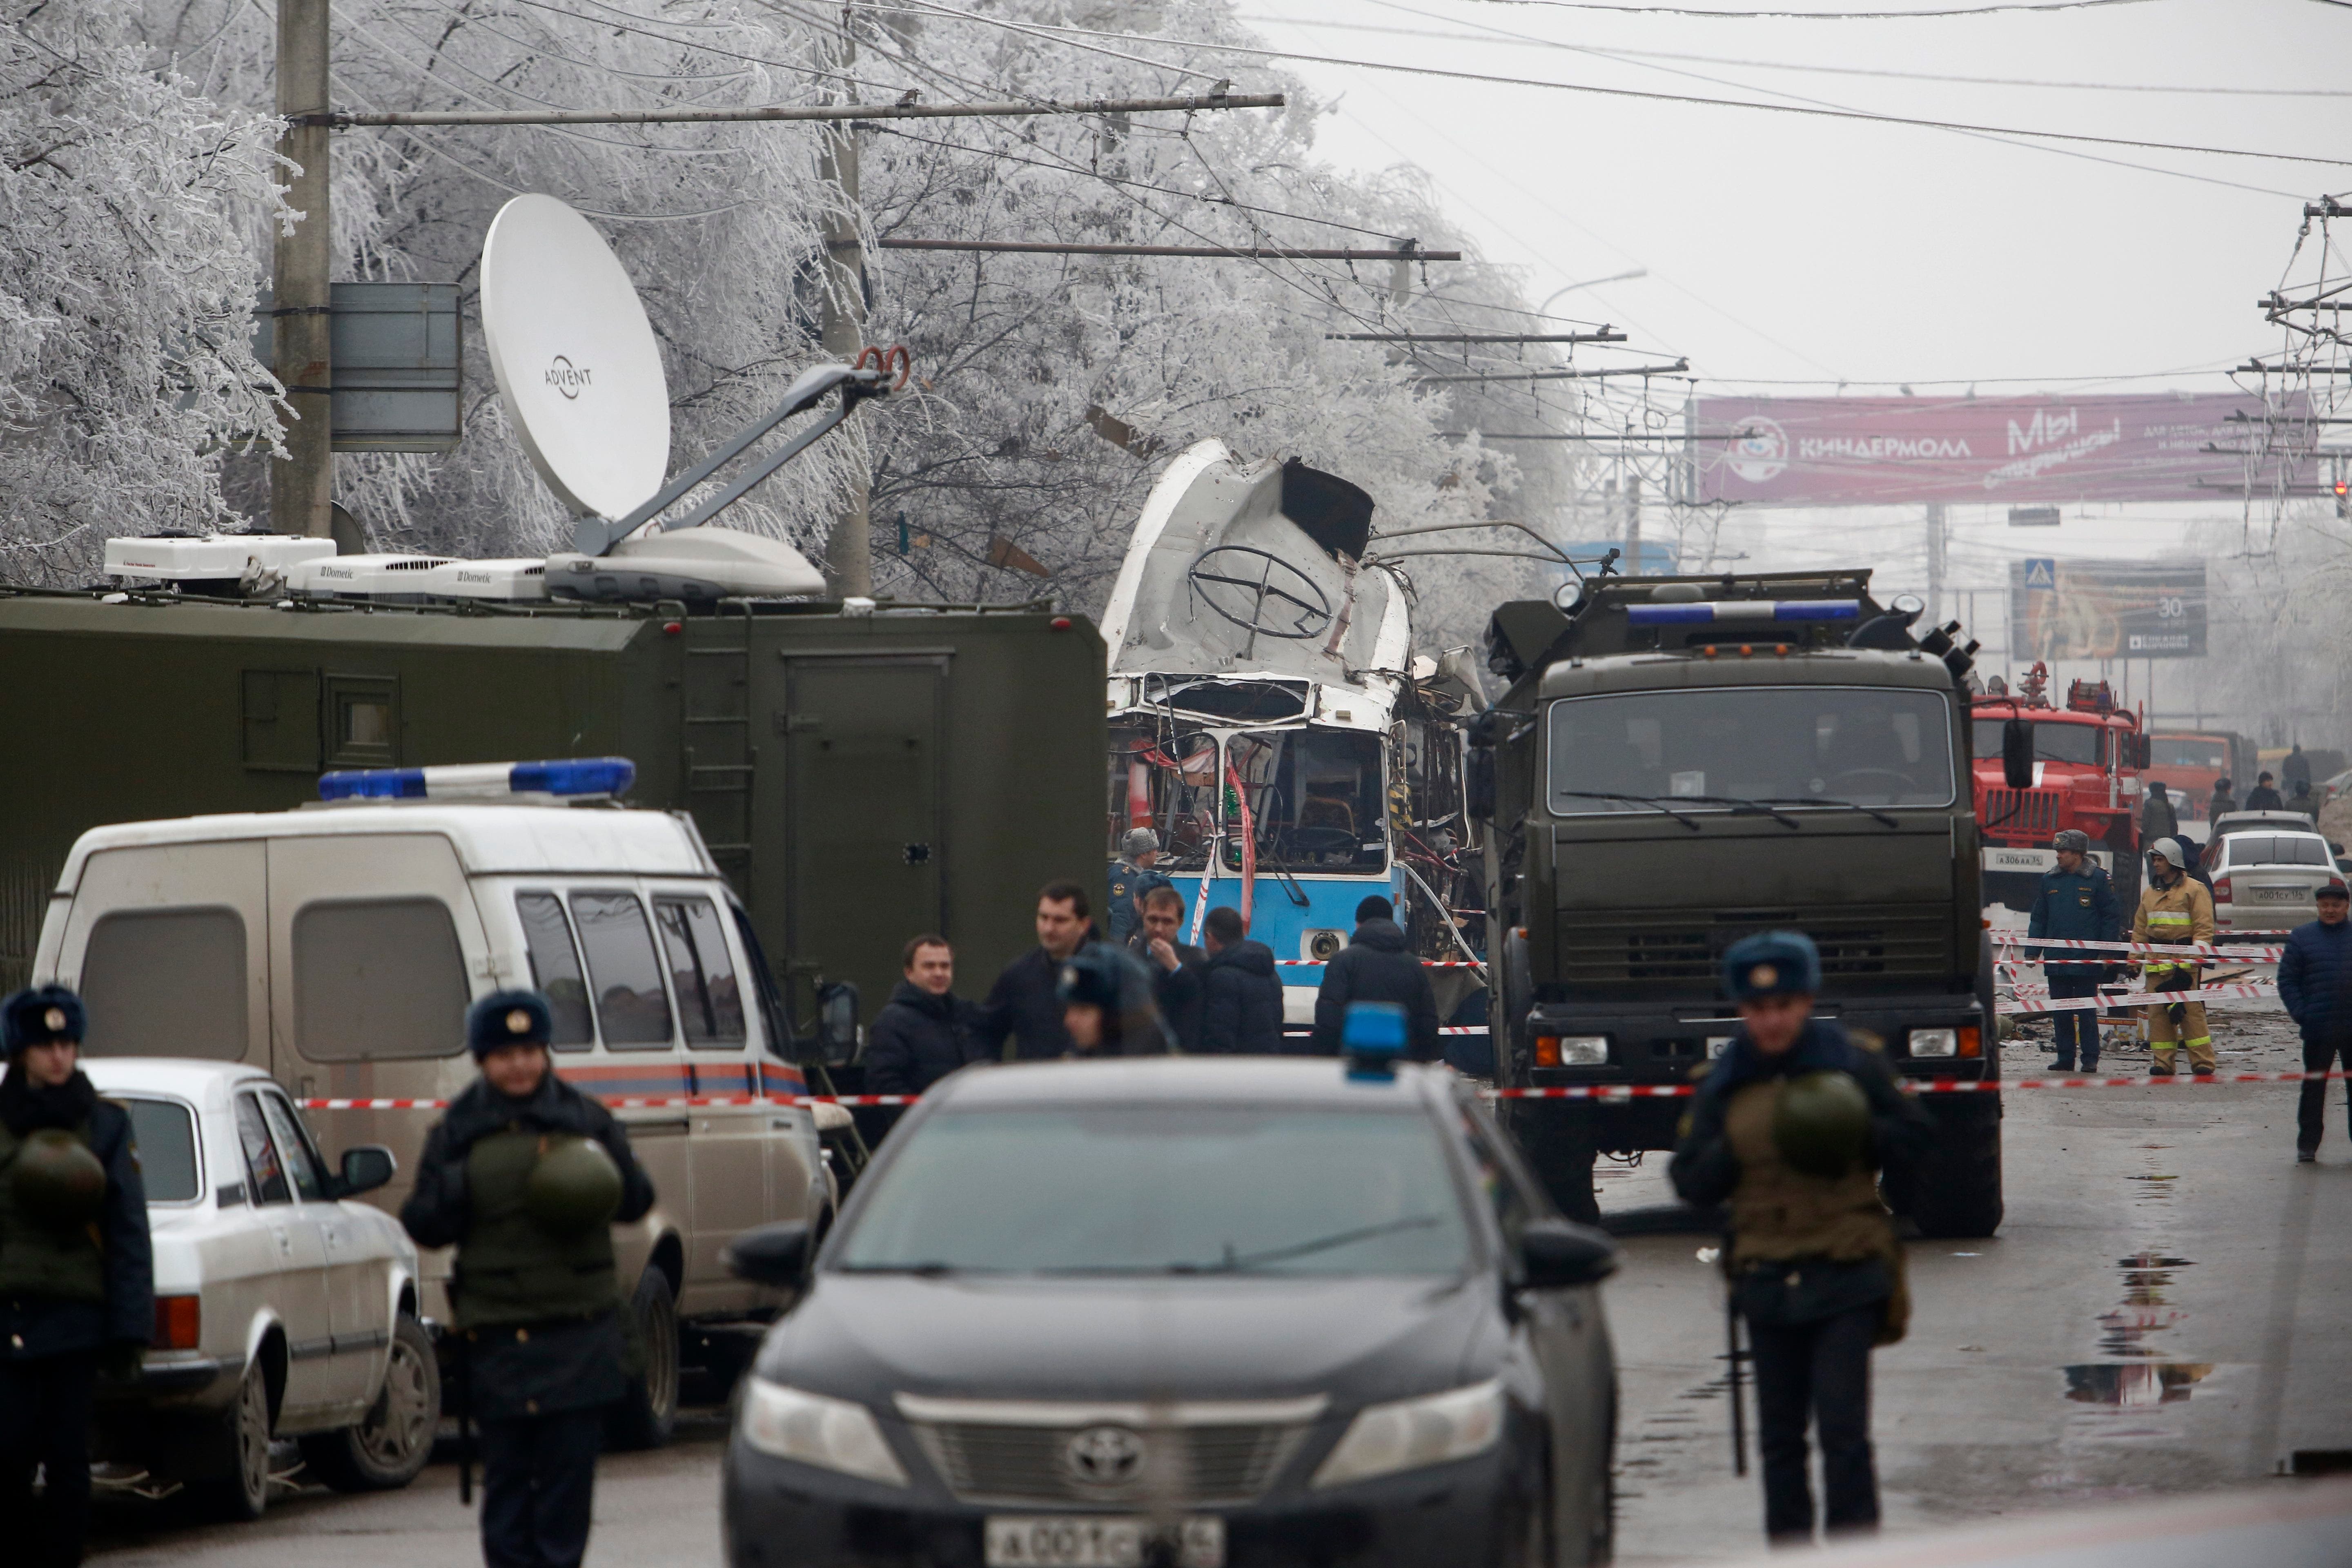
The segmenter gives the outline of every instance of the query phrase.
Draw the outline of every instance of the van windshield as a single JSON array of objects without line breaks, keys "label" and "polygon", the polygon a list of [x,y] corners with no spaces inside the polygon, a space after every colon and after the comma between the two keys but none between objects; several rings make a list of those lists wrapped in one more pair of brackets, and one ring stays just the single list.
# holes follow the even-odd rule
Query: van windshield
[{"label": "van windshield", "polygon": [[1549,784],[1552,813],[1560,816],[1654,811],[1653,799],[1683,810],[1727,809],[1726,801],[1773,802],[1785,805],[1846,803],[1873,807],[1951,805],[1955,795],[1950,706],[1940,693],[1915,689],[1809,687],[1713,687],[1566,699],[1552,703],[1549,715]]}]

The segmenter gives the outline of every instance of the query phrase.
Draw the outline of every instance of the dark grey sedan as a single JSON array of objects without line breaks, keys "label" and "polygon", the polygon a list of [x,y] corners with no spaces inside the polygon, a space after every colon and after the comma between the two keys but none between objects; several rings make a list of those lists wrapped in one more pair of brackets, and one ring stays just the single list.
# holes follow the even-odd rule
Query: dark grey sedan
[{"label": "dark grey sedan", "polygon": [[1335,1060],[1193,1058],[987,1068],[948,1079],[898,1129],[811,1262],[800,1226],[748,1232],[731,1250],[740,1273],[799,1289],[740,1387],[723,1486],[730,1561],[736,1565],[934,1564],[992,1568],[1243,1568],[1276,1563],[1585,1564],[1608,1559],[1615,1370],[1597,1286],[1616,1264],[1609,1240],[1559,1218],[1473,1094],[1445,1071],[1411,1067],[1366,1079]]}]

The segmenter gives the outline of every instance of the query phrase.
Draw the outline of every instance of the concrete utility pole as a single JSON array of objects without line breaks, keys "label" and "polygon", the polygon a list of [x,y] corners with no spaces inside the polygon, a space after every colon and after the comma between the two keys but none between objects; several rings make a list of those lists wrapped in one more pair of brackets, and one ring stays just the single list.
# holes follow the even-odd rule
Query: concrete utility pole
[{"label": "concrete utility pole", "polygon": [[290,236],[278,232],[273,256],[274,372],[297,416],[283,433],[288,457],[271,465],[271,522],[277,531],[328,538],[331,532],[333,468],[331,393],[329,142],[329,0],[278,0],[276,98],[277,111],[291,121],[278,152],[301,167],[288,194],[289,204],[303,215]]},{"label": "concrete utility pole", "polygon": [[1626,478],[1623,489],[1624,510],[1623,548],[1627,574],[1636,576],[1643,574],[1642,555],[1642,525],[1643,479],[1638,472],[1630,472]]},{"label": "concrete utility pole", "polygon": [[1927,504],[1926,510],[1927,595],[1927,606],[1925,619],[1928,625],[1940,625],[1944,619],[1943,605],[1948,535],[1946,504],[1937,502]]},{"label": "concrete utility pole", "polygon": [[[824,262],[822,269],[820,344],[830,356],[842,361],[853,360],[865,345],[865,275],[859,218],[858,145],[853,123],[835,121],[824,131],[820,175],[835,189],[824,221]],[[872,595],[869,502],[870,475],[863,430],[848,432],[859,462],[849,494],[836,518],[826,552],[835,588],[844,597]],[[856,58],[850,6],[843,6],[837,58],[845,73]]]}]

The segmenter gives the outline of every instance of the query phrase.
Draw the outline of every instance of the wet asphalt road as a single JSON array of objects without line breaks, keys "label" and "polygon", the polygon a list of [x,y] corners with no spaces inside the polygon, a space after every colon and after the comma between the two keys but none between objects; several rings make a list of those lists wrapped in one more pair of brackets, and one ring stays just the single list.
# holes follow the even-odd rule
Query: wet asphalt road
[{"label": "wet asphalt road", "polygon": [[[2341,1087],[2333,1089],[2328,1138],[2317,1167],[2293,1163],[2294,1089],[2274,1086],[2013,1092],[2005,1128],[2008,1222],[1989,1242],[1909,1244],[1915,1317],[1906,1342],[1878,1353],[1876,1432],[1888,1529],[1905,1531],[2086,1502],[2236,1485],[2274,1476],[2297,1450],[2352,1450],[2352,1348],[2342,1330],[2352,1298],[2352,1161]],[[1724,1328],[1718,1275],[1694,1255],[1709,1238],[1691,1233],[1628,1236],[1626,1268],[1608,1289],[1622,1375],[1620,1562],[1650,1564],[1749,1554],[1761,1543],[1757,1481],[1733,1479],[1720,1362]],[[283,1497],[257,1526],[186,1525],[165,1505],[110,1506],[95,1559],[110,1567],[217,1564],[248,1568],[435,1568],[477,1561],[472,1514],[456,1503],[454,1468],[438,1464],[405,1493],[345,1499],[312,1487]],[[644,1568],[718,1562],[717,1473],[723,1424],[707,1412],[688,1418],[673,1448],[608,1459],[601,1474],[591,1563]],[[2225,1069],[2275,1070],[2296,1066],[2285,1021],[2271,1009],[2214,1013]],[[1662,1158],[1604,1183],[1604,1208],[1637,1228],[1665,1202]],[[2042,1048],[2021,1041],[2009,1048],[2011,1076],[2040,1068]],[[2146,1053],[2110,1047],[2109,1068],[2145,1071]]]}]

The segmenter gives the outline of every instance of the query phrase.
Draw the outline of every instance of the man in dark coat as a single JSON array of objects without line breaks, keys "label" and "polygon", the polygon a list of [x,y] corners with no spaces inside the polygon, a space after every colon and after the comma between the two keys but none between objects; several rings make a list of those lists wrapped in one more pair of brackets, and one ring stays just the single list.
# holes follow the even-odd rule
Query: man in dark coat
[{"label": "man in dark coat", "polygon": [[[604,1106],[558,1078],[548,1056],[552,1015],[538,991],[492,992],[469,1009],[467,1039],[482,1071],[428,1134],[400,1220],[420,1247],[457,1247],[450,1292],[470,1416],[481,1427],[484,1464],[481,1537],[487,1568],[578,1568],[589,1543],[594,1470],[608,1407],[627,1394],[632,1358],[612,1240],[611,1226],[644,1216],[656,1196],[622,1127]],[[562,1179],[533,1183],[535,1168],[549,1158],[562,1159]]]},{"label": "man in dark coat", "polygon": [[2313,781],[2310,759],[2304,753],[2299,742],[2292,746],[2290,753],[2281,763],[2280,773],[2281,780],[2291,792],[2300,793],[2308,789]]},{"label": "man in dark coat", "polygon": [[2208,803],[2208,817],[2209,823],[2238,809],[2233,792],[2231,780],[2226,776],[2217,780]]},{"label": "man in dark coat", "polygon": [[1168,877],[1155,869],[1161,851],[1157,833],[1150,827],[1133,827],[1121,839],[1121,857],[1109,868],[1109,900],[1104,915],[1109,940],[1113,944],[1129,944],[1141,923],[1142,902],[1154,890],[1173,887]]},{"label": "man in dark coat", "polygon": [[[0,1083],[0,1521],[5,1521],[11,1560],[34,1568],[70,1568],[80,1562],[89,1510],[89,1436],[97,1376],[136,1374],[154,1325],[152,1251],[144,1192],[127,1113],[101,1099],[77,1063],[87,1016],[76,994],[54,984],[17,993],[0,1005],[0,1041],[8,1063]],[[54,1177],[89,1177],[89,1196],[59,1194]],[[31,1491],[37,1466],[46,1477],[37,1508]]]},{"label": "man in dark coat", "polygon": [[[2029,916],[2027,952],[2042,959],[2053,1000],[2095,997],[2100,975],[2115,958],[2093,950],[2032,949],[2029,942],[2035,938],[2115,942],[2119,926],[2120,910],[2106,873],[2088,858],[2089,839],[2081,830],[2066,829],[2054,836],[2055,867],[2042,874]],[[2099,1057],[2098,1016],[2095,1009],[2053,1011],[2055,1057],[2049,1070],[2073,1072],[2079,1045],[2082,1071],[2095,1072]]]},{"label": "man in dark coat", "polygon": [[2266,771],[2259,773],[2255,787],[2248,792],[2243,808],[2248,811],[2277,811],[2284,809],[2284,801],[2273,784],[2273,775]]},{"label": "man in dark coat", "polygon": [[2320,811],[2320,802],[2313,791],[2311,782],[2305,779],[2296,782],[2292,787],[2294,792],[2287,801],[2285,808],[2307,816],[2316,826]]},{"label": "man in dark coat", "polygon": [[919,1096],[961,1066],[983,1057],[976,1028],[979,1009],[953,995],[953,952],[944,936],[928,933],[911,939],[904,952],[903,977],[870,1026],[862,1062],[867,1093]]},{"label": "man in dark coat", "polygon": [[1198,1050],[1205,1054],[1278,1054],[1282,1049],[1283,991],[1270,947],[1248,939],[1238,910],[1223,905],[1208,911],[1204,919],[1204,935],[1209,954],[1203,976],[1204,997]]},{"label": "man in dark coat", "polygon": [[1010,1039],[1012,1059],[1055,1059],[1070,1054],[1073,1042],[1064,1022],[1064,1004],[1057,993],[1063,967],[1087,940],[1091,908],[1087,888],[1074,880],[1055,880],[1040,890],[1034,917],[1038,946],[1013,961],[1000,974],[982,1005],[976,1031],[985,1057],[1004,1059]]},{"label": "man in dark coat", "polygon": [[2166,786],[2161,781],[2149,780],[2146,787],[2147,793],[2139,817],[2141,842],[2148,845],[2160,838],[2178,837],[2179,831],[2177,815]]},{"label": "man in dark coat", "polygon": [[1380,1001],[1402,1004],[1408,1010],[1411,1059],[1436,1061],[1443,1056],[1433,987],[1424,966],[1412,951],[1389,899],[1374,895],[1362,900],[1356,911],[1357,925],[1348,945],[1327,964],[1317,1000],[1311,1049],[1315,1055],[1338,1056],[1348,1006],[1350,1002]]},{"label": "man in dark coat", "polygon": [[[2316,902],[2318,920],[2295,928],[2286,939],[2278,973],[2279,994],[2302,1035],[2304,1071],[2321,1074],[2339,1067],[2352,1074],[2352,895],[2342,881],[2332,882],[2319,890]],[[2297,1161],[2313,1163],[2324,1132],[2326,1081],[2315,1079],[2301,1084],[2298,1110]],[[2352,1111],[2352,1079],[2347,1079],[2347,1111]]]},{"label": "man in dark coat", "polygon": [[[1903,1338],[1910,1306],[1892,1219],[1877,1195],[1877,1170],[1906,1176],[1933,1143],[1933,1126],[1877,1056],[1856,1046],[1837,1024],[1811,1016],[1821,975],[1818,950],[1801,932],[1766,932],[1742,939],[1724,955],[1724,983],[1743,1020],[1728,1048],[1702,1079],[1668,1172],[1679,1196],[1696,1208],[1727,1204],[1732,1222],[1725,1256],[1734,1306],[1748,1324],[1757,1389],[1768,1537],[1775,1546],[1811,1544],[1815,1516],[1807,1474],[1807,1426],[1821,1445],[1825,1529],[1833,1533],[1875,1531],[1879,1516],[1869,1417],[1870,1350]],[[1783,1106],[1803,1112],[1795,1086],[1815,1075],[1843,1075],[1859,1090],[1867,1113],[1836,1129],[1824,1129],[1814,1100],[1810,1144],[1804,1124],[1790,1126],[1798,1142],[1784,1142]],[[1825,1132],[1852,1134],[1843,1150]]]},{"label": "man in dark coat", "polygon": [[1171,886],[1154,889],[1143,898],[1142,922],[1128,946],[1152,972],[1155,1001],[1163,1020],[1181,1051],[1198,1051],[1204,994],[1203,977],[1208,956],[1202,949],[1181,942],[1186,908],[1182,896]]}]

